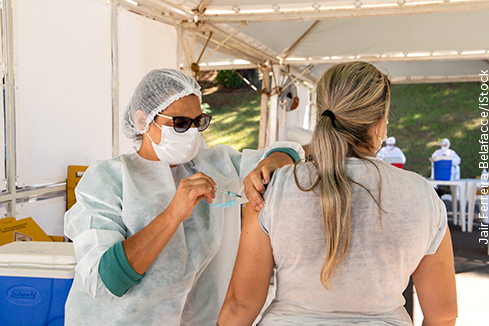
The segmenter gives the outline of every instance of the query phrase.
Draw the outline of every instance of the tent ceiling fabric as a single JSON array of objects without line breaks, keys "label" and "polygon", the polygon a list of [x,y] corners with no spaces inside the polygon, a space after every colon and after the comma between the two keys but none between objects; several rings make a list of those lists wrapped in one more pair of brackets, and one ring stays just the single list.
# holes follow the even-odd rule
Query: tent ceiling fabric
[{"label": "tent ceiling fabric", "polygon": [[[314,2],[291,0],[201,0],[119,0],[120,4],[131,2],[131,10],[167,23],[186,21],[196,21],[198,26],[197,41],[202,44],[206,42],[210,32],[213,32],[212,40],[202,57],[207,59],[199,63],[202,70],[248,68],[266,63],[290,65],[296,75],[305,68],[310,68],[302,77],[312,83],[332,64],[353,60],[362,60],[374,63],[388,72],[395,82],[476,81],[480,70],[489,69],[489,39],[484,29],[489,13],[489,0],[349,0]],[[210,56],[206,55],[226,38],[226,42]],[[204,47],[196,46],[197,59]],[[238,29],[233,36],[228,36]]]},{"label": "tent ceiling fabric", "polygon": [[322,21],[319,25],[302,43],[291,55],[298,57],[318,57],[389,53],[402,53],[468,50],[479,50],[487,48],[489,38],[483,29],[478,24],[489,17],[489,10],[480,12],[438,13],[398,16],[365,17],[349,19]]}]

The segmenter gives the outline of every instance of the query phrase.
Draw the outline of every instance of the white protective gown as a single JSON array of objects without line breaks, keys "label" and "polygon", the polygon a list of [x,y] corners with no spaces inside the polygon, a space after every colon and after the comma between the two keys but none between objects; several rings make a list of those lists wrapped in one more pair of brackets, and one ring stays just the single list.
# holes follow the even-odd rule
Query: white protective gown
[{"label": "white protective gown", "polygon": [[406,158],[404,154],[401,149],[395,146],[392,150],[387,149],[387,147],[383,147],[378,151],[376,155],[378,159],[384,160],[387,158],[399,158],[402,162],[404,165],[406,162]]},{"label": "white protective gown", "polygon": [[[445,150],[439,149],[432,154],[432,159],[435,159],[435,157],[440,156],[445,156],[451,158],[452,162],[451,176],[451,180],[459,180],[460,178],[460,167],[461,159],[459,155],[453,150],[449,149]],[[432,162],[432,172],[431,177],[433,180],[434,176],[434,165]]]},{"label": "white protective gown", "polygon": [[[228,286],[236,255],[240,231],[240,207],[214,208],[204,200],[199,202],[188,219],[182,223],[167,245],[148,269],[140,284],[133,286],[126,294],[119,298],[111,294],[100,279],[98,268],[101,256],[113,245],[135,234],[148,224],[170,204],[180,180],[175,180],[168,164],[160,161],[147,161],[134,152],[108,160],[98,162],[89,167],[76,189],[77,203],[65,214],[65,234],[73,240],[77,259],[76,274],[66,305],[66,325],[215,325]],[[190,176],[200,171],[212,177],[218,186],[234,191],[241,191],[243,178],[249,173],[272,147],[292,147],[303,157],[303,150],[298,144],[277,142],[271,147],[261,151],[244,150],[242,154],[228,146],[216,145],[213,149],[201,148],[197,156],[190,162],[177,167],[180,179]],[[213,203],[225,202],[233,198],[217,192]]]}]

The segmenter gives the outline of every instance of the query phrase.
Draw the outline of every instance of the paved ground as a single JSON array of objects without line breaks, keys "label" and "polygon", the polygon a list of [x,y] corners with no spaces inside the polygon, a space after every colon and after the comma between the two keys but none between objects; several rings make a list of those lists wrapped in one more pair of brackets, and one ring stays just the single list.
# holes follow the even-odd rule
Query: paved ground
[{"label": "paved ground", "polygon": [[[482,326],[489,325],[489,257],[486,244],[479,242],[479,239],[488,239],[481,234],[481,221],[476,220],[474,224],[473,233],[461,232],[461,227],[450,225],[451,232],[454,251],[454,258],[457,284],[457,288],[459,311],[458,326]],[[451,209],[448,202],[446,207]]]},{"label": "paved ground", "polygon": [[[489,261],[488,248],[484,240],[479,242],[479,239],[488,239],[481,232],[487,223],[482,223],[482,220],[476,219],[471,233],[461,231],[461,226],[453,226],[453,217],[451,203],[449,200],[444,200],[447,207],[448,216],[453,245],[455,269],[456,274],[458,306],[459,316],[457,320],[457,326],[484,326],[489,325]],[[422,314],[415,295],[413,304],[408,302],[407,310],[413,315],[414,326],[421,326],[422,322]],[[479,210],[476,208],[476,217]],[[412,309],[409,305],[412,304]]]}]

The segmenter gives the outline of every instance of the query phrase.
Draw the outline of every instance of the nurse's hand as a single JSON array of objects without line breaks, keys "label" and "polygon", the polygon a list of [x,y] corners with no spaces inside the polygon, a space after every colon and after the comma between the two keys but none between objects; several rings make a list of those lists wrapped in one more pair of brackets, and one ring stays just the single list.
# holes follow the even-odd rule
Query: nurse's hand
[{"label": "nurse's hand", "polygon": [[166,211],[173,218],[181,222],[187,219],[191,215],[192,211],[199,201],[205,198],[208,203],[211,203],[215,195],[214,187],[216,184],[213,179],[201,172],[199,172],[191,176],[183,179],[182,179],[177,189],[176,193]]},{"label": "nurse's hand", "polygon": [[272,174],[276,169],[288,164],[293,164],[294,162],[288,154],[281,152],[273,152],[266,158],[258,163],[257,167],[244,179],[245,193],[249,201],[249,205],[259,212],[264,206],[264,202],[263,195],[266,189],[265,186],[270,182]]}]

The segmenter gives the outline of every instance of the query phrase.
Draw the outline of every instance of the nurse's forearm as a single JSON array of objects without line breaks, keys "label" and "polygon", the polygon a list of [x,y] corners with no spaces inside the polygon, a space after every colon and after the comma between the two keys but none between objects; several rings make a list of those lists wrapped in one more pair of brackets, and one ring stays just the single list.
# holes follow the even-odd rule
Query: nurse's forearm
[{"label": "nurse's forearm", "polygon": [[294,164],[294,160],[287,154],[283,152],[277,152],[274,152],[269,155],[268,158],[273,159],[277,162],[278,167],[282,167],[289,164]]},{"label": "nurse's forearm", "polygon": [[146,271],[170,240],[178,228],[181,222],[181,220],[173,218],[166,210],[160,214],[151,222],[147,226],[137,233],[123,241],[124,250],[128,261],[132,268],[139,274],[145,273]]},{"label": "nurse's forearm", "polygon": [[165,247],[175,233],[182,222],[189,218],[196,205],[204,198],[210,204],[215,196],[215,191],[213,188],[217,184],[209,177],[200,171],[192,176],[182,179],[172,200],[168,207],[151,222],[140,231],[122,242],[127,259],[133,270],[139,274],[143,274]]}]

